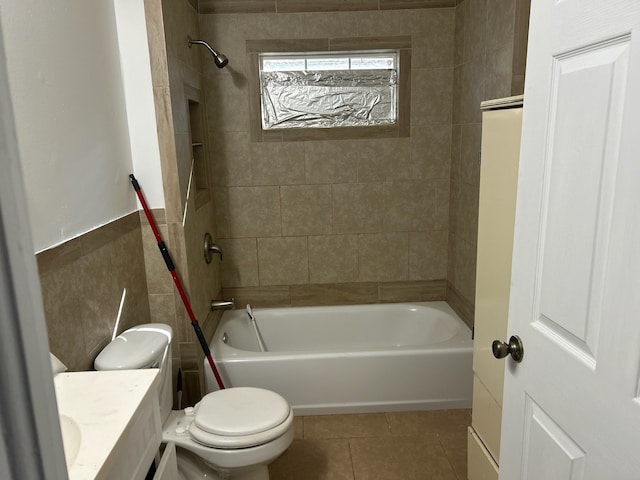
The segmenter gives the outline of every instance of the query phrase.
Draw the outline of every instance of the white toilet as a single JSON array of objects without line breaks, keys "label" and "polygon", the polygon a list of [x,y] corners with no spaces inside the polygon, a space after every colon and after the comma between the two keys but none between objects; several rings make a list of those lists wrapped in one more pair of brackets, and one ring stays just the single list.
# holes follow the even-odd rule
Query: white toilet
[{"label": "white toilet", "polygon": [[166,324],[144,324],[125,331],[104,348],[94,361],[95,370],[160,368],[159,396],[163,427],[163,442],[174,442],[177,448],[179,473],[186,480],[204,479],[245,480],[269,480],[268,465],[288,448],[293,438],[293,412],[287,401],[277,393],[262,389],[246,387],[230,388],[207,394],[195,407],[172,412],[171,349],[172,329]]}]

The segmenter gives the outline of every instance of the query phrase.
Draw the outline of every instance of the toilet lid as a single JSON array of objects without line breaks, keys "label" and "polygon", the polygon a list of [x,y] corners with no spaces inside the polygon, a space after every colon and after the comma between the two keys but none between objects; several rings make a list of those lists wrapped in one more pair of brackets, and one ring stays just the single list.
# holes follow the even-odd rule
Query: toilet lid
[{"label": "toilet lid", "polygon": [[215,435],[230,436],[241,436],[250,435],[267,431],[281,424],[289,415],[290,407],[287,401],[277,393],[259,388],[245,387],[236,387],[222,390],[208,394],[200,402],[195,415],[195,423],[198,428]]},{"label": "toilet lid", "polygon": [[276,393],[262,389],[246,387],[237,387],[207,394],[196,407],[195,418],[189,429],[191,438],[197,442],[210,447],[225,449],[246,448],[267,443],[279,437],[292,428],[293,420],[293,413],[286,400]]}]

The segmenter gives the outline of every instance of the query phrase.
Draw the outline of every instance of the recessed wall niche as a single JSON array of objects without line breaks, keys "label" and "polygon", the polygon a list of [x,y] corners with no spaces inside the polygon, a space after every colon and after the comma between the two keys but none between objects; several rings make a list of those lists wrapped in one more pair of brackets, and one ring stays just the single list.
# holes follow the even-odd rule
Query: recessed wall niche
[{"label": "recessed wall niche", "polygon": [[192,167],[191,192],[195,201],[196,209],[207,203],[210,199],[209,178],[206,158],[207,158],[205,139],[204,116],[204,106],[201,104],[199,91],[185,85],[185,94],[187,102],[189,119],[189,135],[191,150]]}]

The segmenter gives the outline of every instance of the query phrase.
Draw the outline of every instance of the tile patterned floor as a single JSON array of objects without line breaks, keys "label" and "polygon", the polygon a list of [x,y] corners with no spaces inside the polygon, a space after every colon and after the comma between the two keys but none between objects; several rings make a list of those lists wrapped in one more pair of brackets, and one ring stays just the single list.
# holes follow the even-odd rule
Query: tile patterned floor
[{"label": "tile patterned floor", "polygon": [[470,410],[441,410],[434,411],[296,417],[295,422],[295,438],[290,448],[269,467],[272,480],[466,480],[466,455],[467,429],[471,421]]}]

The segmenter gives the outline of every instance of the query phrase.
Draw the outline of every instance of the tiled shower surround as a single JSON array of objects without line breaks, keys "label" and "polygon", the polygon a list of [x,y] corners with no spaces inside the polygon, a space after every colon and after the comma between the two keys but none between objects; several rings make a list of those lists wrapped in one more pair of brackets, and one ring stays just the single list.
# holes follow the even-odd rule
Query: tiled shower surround
[{"label": "tiled shower surround", "polygon": [[[208,96],[209,129],[215,187],[218,238],[226,255],[222,270],[222,285],[226,293],[258,304],[276,286],[280,294],[268,303],[301,304],[379,302],[384,288],[395,287],[397,300],[444,299],[447,262],[455,10],[434,9],[352,12],[272,14],[204,14],[200,16],[201,35],[231,59],[228,68],[218,71],[211,61],[203,63]],[[249,40],[328,38],[388,36],[412,35],[412,59],[411,77],[411,137],[273,142],[252,142],[249,127],[249,59],[244,47]]]},{"label": "tiled shower surround", "polygon": [[[235,297],[237,306],[304,305],[446,299],[470,325],[473,320],[481,116],[478,103],[485,99],[522,93],[529,0],[398,1],[342,0],[211,0],[198,3],[194,0],[145,0],[166,208],[155,213],[205,333],[211,336],[219,316],[209,315],[208,303],[213,297]],[[411,36],[411,74],[410,137],[272,142],[251,142],[247,40],[366,38]],[[75,370],[89,369],[96,354],[110,339],[123,289],[127,288],[127,300],[119,330],[146,321],[163,321],[175,327],[174,365],[183,367],[190,390],[185,397],[195,400],[202,391],[203,359],[147,224],[136,213],[38,255],[51,350]],[[192,161],[185,93],[197,91],[206,110],[210,200],[203,204],[184,198],[184,168]],[[185,36],[204,39],[230,58],[229,66],[219,71],[204,49],[188,49]],[[202,256],[202,237],[209,230],[224,252],[224,259],[205,266]],[[186,223],[181,214],[187,205]]]},{"label": "tiled shower surround", "polygon": [[[200,2],[200,35],[231,59],[228,67],[219,71],[210,59],[203,60],[215,194],[217,235],[226,255],[222,268],[223,293],[255,304],[288,305],[448,299],[468,323],[472,323],[475,288],[475,247],[481,119],[479,105],[482,100],[519,93],[512,85],[516,44],[516,3],[512,0],[464,0],[455,7],[406,9],[405,2],[395,2],[400,9],[388,10],[394,2],[384,2],[366,11],[365,2],[341,2],[344,11],[330,11],[330,2],[246,2],[245,9],[262,13],[205,13],[210,12],[239,12],[241,5],[222,1]],[[390,38],[411,35],[411,72],[402,71],[399,75],[411,75],[410,137],[262,142],[252,141],[249,98],[251,82],[247,42],[279,40]],[[443,6],[443,2],[418,2],[422,6]],[[517,9],[527,12],[521,0]],[[393,296],[384,295],[391,288]]]}]

